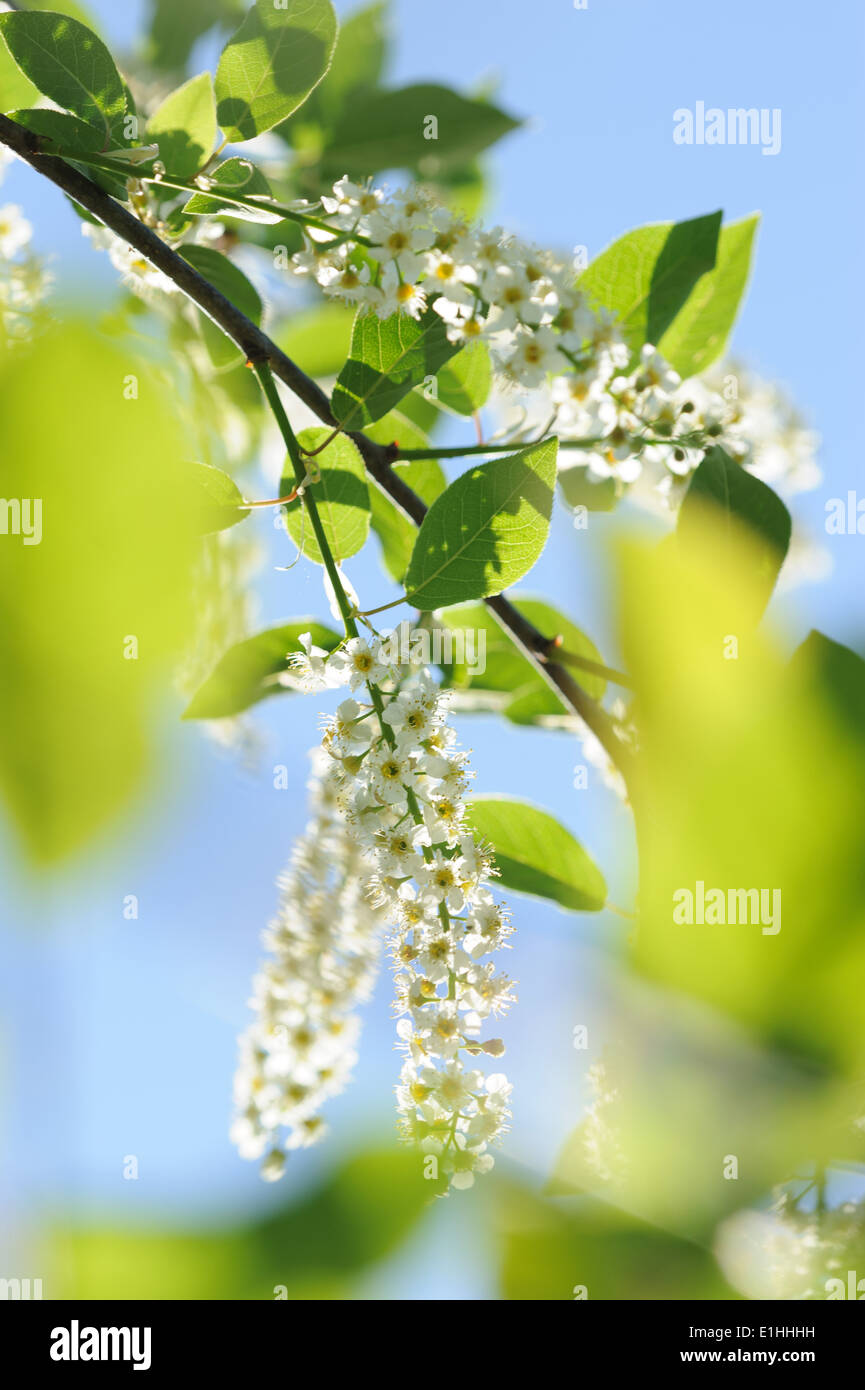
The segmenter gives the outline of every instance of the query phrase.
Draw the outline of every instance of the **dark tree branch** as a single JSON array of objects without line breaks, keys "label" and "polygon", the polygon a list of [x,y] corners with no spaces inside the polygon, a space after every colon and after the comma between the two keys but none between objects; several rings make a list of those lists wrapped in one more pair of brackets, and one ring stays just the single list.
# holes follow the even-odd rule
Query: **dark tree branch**
[{"label": "dark tree branch", "polygon": [[[250,365],[268,364],[275,375],[327,426],[339,428],[326,395],[272,340],[151,229],[64,159],[43,153],[39,136],[0,114],[0,141],[136,250],[177,285],[241,349]],[[595,734],[627,782],[630,778],[632,755],[617,734],[615,722],[554,657],[557,633],[545,638],[502,594],[485,599],[498,622],[536,666],[546,681]],[[420,526],[427,509],[421,499],[390,466],[399,456],[395,445],[380,445],[361,433],[350,433],[377,485],[411,521]]]}]

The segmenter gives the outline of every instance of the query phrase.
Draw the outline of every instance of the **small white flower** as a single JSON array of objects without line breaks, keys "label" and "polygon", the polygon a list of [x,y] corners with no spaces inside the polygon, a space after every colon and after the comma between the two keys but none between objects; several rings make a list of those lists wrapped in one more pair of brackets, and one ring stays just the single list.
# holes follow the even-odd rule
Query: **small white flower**
[{"label": "small white flower", "polygon": [[9,260],[28,244],[32,235],[32,226],[23,216],[19,207],[13,204],[6,204],[0,208],[0,257]]}]

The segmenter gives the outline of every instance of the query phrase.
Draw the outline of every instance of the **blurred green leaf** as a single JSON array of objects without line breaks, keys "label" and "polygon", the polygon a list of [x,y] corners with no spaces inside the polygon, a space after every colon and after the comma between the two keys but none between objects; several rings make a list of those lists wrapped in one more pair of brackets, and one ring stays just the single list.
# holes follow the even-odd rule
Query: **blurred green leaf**
[{"label": "blurred green leaf", "polygon": [[[367,539],[370,522],[369,494],[363,461],[355,444],[347,436],[339,435],[308,463],[320,470],[320,480],[310,486],[309,495],[313,497],[333,556],[339,564],[359,551]],[[323,557],[301,500],[297,499],[285,507],[286,528],[297,546],[310,559],[323,564]],[[302,448],[310,451],[320,447],[334,432],[324,427],[304,430],[298,438]],[[281,495],[288,495],[295,487],[294,472],[286,471],[281,480]]]},{"label": "blurred green leaf", "polygon": [[[443,609],[437,615],[438,620],[454,633],[462,632],[471,639],[478,669],[474,671],[464,663],[448,667],[448,682],[461,690],[488,691],[496,695],[494,706],[515,723],[526,724],[540,722],[547,717],[565,716],[570,712],[532,662],[516,645],[484,604],[467,603]],[[517,594],[509,595],[517,610],[546,637],[561,636],[563,650],[603,665],[603,658],[592,640],[569,619],[546,601]],[[594,699],[601,699],[606,689],[605,678],[581,670],[579,677],[581,685]]]},{"label": "blurred green leaf", "polygon": [[177,466],[173,501],[180,500],[185,514],[189,516],[194,534],[206,534],[226,529],[243,520],[249,513],[237,484],[227,473],[212,465],[186,462]]},{"label": "blurred green leaf", "polygon": [[575,837],[550,814],[529,802],[513,797],[481,795],[471,798],[467,804],[468,820],[475,834],[492,845],[502,886],[513,891],[550,900],[571,911],[600,911],[606,903],[606,885],[602,874]]},{"label": "blurred green leaf", "polygon": [[422,1217],[433,1194],[416,1153],[381,1148],[354,1155],[313,1190],[269,1217],[219,1231],[171,1230],[126,1226],[59,1224],[47,1251],[54,1270],[50,1278],[54,1297],[79,1299],[168,1300],[343,1299],[351,1297],[355,1280],[401,1245]]},{"label": "blurred green leaf", "polygon": [[710,520],[718,531],[745,525],[752,533],[756,543],[751,550],[755,567],[753,589],[759,612],[768,601],[789,546],[791,531],[791,518],[786,506],[771,488],[732,460],[722,448],[716,446],[709,450],[694,473],[680,508],[676,533],[680,545],[701,547],[705,541],[705,515],[708,507]]},{"label": "blurred green leaf", "polygon": [[467,470],[432,504],[420,528],[405,581],[409,599],[413,606],[427,611],[500,592],[526,575],[538,558],[547,540],[556,472],[557,441],[553,439]]},{"label": "blurred green leaf", "polygon": [[179,0],[150,0],[151,16],[149,38],[149,57],[156,67],[172,72],[183,70],[195,44],[200,37],[216,26],[225,28],[237,22],[246,8],[245,0]]},{"label": "blurred green leaf", "polygon": [[[238,309],[256,324],[261,324],[262,304],[259,294],[242,270],[220,252],[211,247],[189,244],[182,248],[181,255],[206,279],[220,291]],[[199,311],[198,318],[203,339],[213,365],[219,370],[231,366],[242,359],[243,354],[233,341],[206,315]]]},{"label": "blurred green leaf", "polygon": [[[591,1103],[559,1154],[547,1191],[552,1195],[593,1193],[680,1235],[711,1243],[718,1222],[752,1204],[763,1204],[774,1185],[808,1170],[837,1146],[848,1152],[854,1133],[850,1120],[851,1090],[745,1031],[738,1023],[689,999],[686,994],[625,978],[614,982],[604,1011],[604,1051],[593,1069]],[[645,930],[641,919],[634,935]]]},{"label": "blurred green leaf", "polygon": [[489,102],[469,99],[443,86],[423,84],[373,94],[352,102],[342,112],[322,158],[322,171],[325,178],[336,178],[348,172],[352,177],[364,178],[381,169],[404,168],[430,179],[451,165],[463,164],[521,124]]},{"label": "blurred green leaf", "polygon": [[861,656],[817,630],[812,630],[806,640],[794,653],[792,663],[794,671],[820,692],[830,703],[838,716],[858,739],[865,741],[865,661]]},{"label": "blurred green leaf", "polygon": [[353,13],[341,23],[338,40],[332,63],[325,79],[312,94],[310,105],[314,113],[320,113],[326,124],[332,124],[349,102],[378,85],[387,59],[389,5],[387,0],[378,0]]},{"label": "blurred green leaf", "polygon": [[616,480],[612,477],[601,479],[594,476],[586,465],[560,466],[558,473],[558,482],[563,496],[568,505],[572,507],[584,506],[590,511],[606,512],[614,509],[618,499]]},{"label": "blurred green leaf", "polygon": [[307,374],[317,378],[335,376],[345,361],[350,350],[354,313],[339,303],[330,301],[292,315],[279,329],[276,336],[279,345],[285,353],[301,366]]},{"label": "blurred green leaf", "polygon": [[263,631],[231,647],[220,659],[212,673],[194,695],[183,715],[184,719],[230,718],[271,695],[289,692],[291,687],[277,678],[286,674],[288,653],[301,651],[300,636],[309,632],[314,645],[328,651],[333,650],[342,639],[338,633],[314,619],[306,617]]},{"label": "blurred green leaf", "polygon": [[[163,699],[171,668],[188,637],[191,622],[190,571],[196,550],[194,509],[176,482],[188,449],[164,385],[140,363],[73,324],[0,361],[0,464],[3,498],[39,501],[42,539],[31,545],[23,534],[6,534],[0,545],[0,789],[23,843],[34,860],[50,861],[72,853],[116,819],[145,778],[160,768],[153,740],[154,703]],[[131,364],[136,370],[137,398],[125,396]]]},{"label": "blurred green leaf", "polygon": [[[865,889],[861,787],[865,774],[862,746],[803,663],[783,662],[769,633],[753,627],[754,609],[763,596],[762,543],[733,520],[719,527],[712,512],[696,520],[689,547],[662,545],[653,556],[631,549],[624,553],[623,651],[637,691],[640,756],[634,793],[642,870],[641,919],[635,958],[645,975],[730,1015],[770,1047],[823,1070],[854,1074],[863,1067],[865,1043],[857,1021],[865,969]],[[724,894],[763,890],[758,919],[747,901],[747,921],[719,926],[675,920],[676,893],[692,893],[696,912],[698,885]]]},{"label": "blurred green leaf", "polygon": [[257,0],[224,50],[218,64],[215,81],[219,123],[228,141],[237,144],[252,139],[282,122],[302,104],[329,69],[336,41],[337,20],[329,0],[288,0],[284,7],[276,8],[271,0]]},{"label": "blurred green leaf", "polygon": [[148,136],[155,139],[159,145],[160,157],[166,167],[167,174],[175,179],[184,180],[194,177],[210,157],[216,138],[216,111],[211,75],[206,72],[190,80],[166,97],[150,118],[147,125]]},{"label": "blurred green leaf", "polygon": [[590,1300],[673,1300],[686,1302],[737,1298],[723,1279],[711,1254],[699,1245],[668,1234],[602,1202],[581,1202],[579,1206],[545,1201],[524,1189],[498,1186],[498,1217],[501,1235],[501,1295],[508,1300],[535,1301]]}]

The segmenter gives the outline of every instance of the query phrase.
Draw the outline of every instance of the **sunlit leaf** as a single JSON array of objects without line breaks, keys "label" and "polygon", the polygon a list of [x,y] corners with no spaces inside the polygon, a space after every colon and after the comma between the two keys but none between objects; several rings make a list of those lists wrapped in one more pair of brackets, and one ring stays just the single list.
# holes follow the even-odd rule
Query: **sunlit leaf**
[{"label": "sunlit leaf", "polygon": [[165,98],[150,118],[147,127],[148,136],[158,142],[160,155],[169,176],[184,180],[195,176],[210,156],[216,138],[216,115],[212,81],[209,73],[203,73],[189,81]]},{"label": "sunlit leaf", "polygon": [[224,50],[217,68],[215,83],[219,124],[229,142],[240,143],[258,136],[289,117],[304,101],[329,69],[336,40],[337,20],[329,0],[288,0],[284,6],[276,7],[271,0],[258,0]]},{"label": "sunlit leaf", "polygon": [[555,480],[557,441],[552,439],[466,471],[433,503],[421,526],[405,581],[410,603],[426,611],[497,593],[525,576],[538,558],[547,540]]},{"label": "sunlit leaf", "polygon": [[[309,462],[319,470],[320,480],[310,486],[309,493],[315,502],[332,555],[338,563],[359,551],[366,541],[370,522],[369,494],[363,462],[356,446],[348,437],[339,435]],[[322,554],[301,500],[297,499],[285,507],[286,527],[295,543],[308,558],[323,564]],[[324,427],[304,430],[298,439],[301,447],[308,450],[318,449],[333,432]],[[286,469],[281,482],[281,495],[288,496],[295,484],[293,471]]]},{"label": "sunlit leaf", "polygon": [[579,280],[579,288],[597,305],[615,314],[633,353],[647,342],[658,346],[665,332],[683,307],[700,278],[714,267],[722,213],[717,213],[683,222],[651,224],[627,233],[593,260]]},{"label": "sunlit leaf", "polygon": [[13,11],[0,15],[0,32],[18,66],[44,96],[49,97],[61,107],[101,130],[106,148],[122,127],[127,105],[125,85],[107,48],[90,29],[71,17],[43,11]]},{"label": "sunlit leaf", "polygon": [[606,902],[606,887],[602,874],[575,837],[549,813],[524,800],[485,794],[471,798],[468,804],[468,820],[477,836],[492,845],[502,886],[513,891],[550,900],[572,911],[600,911]]},{"label": "sunlit leaf", "polygon": [[400,312],[382,321],[375,313],[361,311],[355,320],[349,358],[340,373],[332,397],[332,411],[345,429],[359,429],[385,415],[414,387],[435,374],[444,363],[457,352],[457,347],[448,340],[444,322],[430,306],[418,320]]}]

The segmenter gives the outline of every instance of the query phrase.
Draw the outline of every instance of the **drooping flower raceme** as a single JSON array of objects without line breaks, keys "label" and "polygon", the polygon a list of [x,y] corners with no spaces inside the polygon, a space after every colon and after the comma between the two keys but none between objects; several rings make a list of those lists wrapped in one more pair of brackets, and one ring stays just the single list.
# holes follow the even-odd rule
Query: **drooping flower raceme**
[{"label": "drooping flower raceme", "polygon": [[315,1143],[327,1132],[320,1107],[347,1085],[356,1059],[356,1045],[360,1029],[357,1008],[371,993],[382,948],[382,914],[369,902],[362,846],[337,806],[340,778],[337,765],[316,749],[311,789],[312,815],[303,837],[296,844],[289,869],[280,881],[282,892],[278,914],[263,936],[269,957],[254,981],[255,1020],[240,1040],[240,1060],[235,1079],[235,1115],[231,1135],[243,1157],[262,1158],[262,1176],[273,1181],[283,1174],[286,1151]]},{"label": "drooping flower raceme", "polygon": [[[511,931],[507,910],[491,893],[491,853],[469,830],[465,798],[471,777],[466,753],[456,747],[454,730],[447,724],[447,698],[425,668],[392,661],[389,645],[374,637],[351,640],[330,656],[307,643],[293,661],[294,677],[305,689],[348,683],[353,691],[325,726],[323,748],[332,761],[327,780],[356,862],[368,873],[364,888],[388,922],[395,973],[397,1032],[404,1059],[396,1094],[401,1133],[433,1160],[429,1174],[462,1189],[494,1165],[488,1146],[507,1128],[510,1087],[501,1073],[486,1074],[476,1065],[481,1056],[499,1057],[504,1049],[500,1039],[487,1036],[489,1019],[504,1012],[514,997],[512,982],[489,958],[506,943]],[[264,1147],[257,1103],[251,1118],[255,1147]],[[241,1106],[248,1105],[248,1085],[240,1095]]]}]

